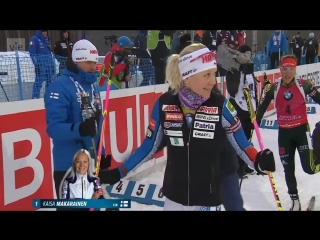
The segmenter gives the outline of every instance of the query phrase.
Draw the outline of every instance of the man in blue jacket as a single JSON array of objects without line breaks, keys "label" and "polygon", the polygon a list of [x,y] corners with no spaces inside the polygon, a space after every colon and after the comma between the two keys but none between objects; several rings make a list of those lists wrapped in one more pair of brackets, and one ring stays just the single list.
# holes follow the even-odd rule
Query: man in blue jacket
[{"label": "man in blue jacket", "polygon": [[283,31],[279,30],[274,30],[276,31],[272,34],[270,39],[267,44],[268,54],[268,55],[270,58],[271,65],[271,69],[275,69],[279,64],[280,59],[283,54],[286,54],[287,50],[287,46],[288,42],[287,41],[286,36]]},{"label": "man in blue jacket", "polygon": [[[95,148],[99,145],[102,121],[101,116],[102,110],[100,95],[96,83],[97,78],[95,74],[96,66],[98,59],[98,52],[95,46],[88,40],[82,39],[75,43],[72,52],[72,57],[67,58],[66,68],[61,75],[51,83],[45,93],[44,99],[46,112],[47,134],[52,138],[53,144],[53,158],[55,187],[57,196],[59,199],[59,189],[63,179],[66,177],[68,169],[71,167],[74,154],[81,149],[85,149],[92,153]],[[106,157],[103,152],[101,159],[102,163],[110,165],[111,156]],[[89,96],[88,107],[86,107],[82,104],[82,100]],[[91,145],[94,138],[95,146]],[[91,158],[96,158],[93,153]],[[110,166],[100,166],[106,168]]]},{"label": "man in blue jacket", "polygon": [[50,42],[48,35],[48,30],[36,30],[36,35],[32,36],[30,40],[29,47],[29,52],[35,68],[35,73],[36,75],[33,87],[32,99],[36,99],[40,98],[40,92],[43,82],[46,81],[46,88],[50,84],[53,79],[55,70],[54,72],[55,65],[53,57],[49,46]]}]

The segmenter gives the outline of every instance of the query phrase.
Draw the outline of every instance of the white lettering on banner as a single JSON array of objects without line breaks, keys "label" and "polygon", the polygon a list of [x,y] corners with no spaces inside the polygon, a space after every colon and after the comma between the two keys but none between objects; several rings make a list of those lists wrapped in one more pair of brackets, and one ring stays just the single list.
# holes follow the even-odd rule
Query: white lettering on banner
[{"label": "white lettering on banner", "polygon": [[176,128],[182,127],[183,123],[168,122],[164,122],[164,127],[166,128],[175,127],[173,128],[177,127]]},{"label": "white lettering on banner", "polygon": [[176,105],[163,105],[162,107],[162,111],[173,111],[180,112],[180,110],[178,106]]},{"label": "white lettering on banner", "polygon": [[215,123],[207,123],[203,122],[195,121],[194,126],[195,129],[211,130],[215,130]]},{"label": "white lettering on banner", "polygon": [[150,185],[148,184],[143,184],[136,182],[136,183],[132,191],[131,196],[134,197],[145,198]]},{"label": "white lettering on banner", "polygon": [[210,115],[200,114],[196,114],[195,117],[196,120],[201,120],[214,122],[218,122],[219,120],[219,115]]},{"label": "white lettering on banner", "polygon": [[209,114],[218,114],[218,107],[213,107],[201,106],[197,111],[197,112],[201,112]]},{"label": "white lettering on banner", "polygon": [[197,138],[212,139],[214,138],[214,132],[206,132],[194,130],[193,133],[193,137]]},{"label": "white lettering on banner", "polygon": [[[2,140],[3,160],[3,167],[4,189],[4,206],[29,196],[36,192],[40,187],[43,181],[44,177],[44,169],[41,163],[37,158],[38,155],[41,149],[41,137],[38,132],[34,129],[26,129],[18,130],[11,132],[3,133],[1,136]],[[15,174],[17,170],[22,169],[27,167],[31,167],[33,169],[34,173],[33,179],[31,183],[20,188],[16,189],[15,184]],[[24,141],[26,140],[32,143],[31,153],[27,156],[19,159],[14,159],[14,143]]]},{"label": "white lettering on banner", "polygon": [[[113,111],[109,113],[110,129],[110,140],[110,146],[113,158],[114,159],[116,160],[121,159],[126,159],[131,153],[133,149],[133,135],[132,114],[132,108],[128,108],[126,111],[126,115],[127,117],[126,121],[122,120],[120,120],[116,121],[115,112]],[[116,124],[127,124],[127,142],[128,140],[127,146],[125,151],[120,153],[118,149],[117,142],[117,138],[121,138],[122,137],[118,135],[116,130],[117,128]]]},{"label": "white lettering on banner", "polygon": [[171,136],[182,137],[183,135],[182,131],[176,131],[168,130],[164,130],[165,135]]}]

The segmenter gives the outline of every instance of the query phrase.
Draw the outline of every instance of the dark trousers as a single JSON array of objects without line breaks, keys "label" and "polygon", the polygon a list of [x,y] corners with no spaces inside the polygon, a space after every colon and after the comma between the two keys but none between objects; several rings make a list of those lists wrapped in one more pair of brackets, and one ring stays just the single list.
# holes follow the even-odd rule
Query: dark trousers
[{"label": "dark trousers", "polygon": [[155,76],[155,84],[164,84],[166,79],[165,73],[167,57],[168,58],[170,54],[170,49],[167,48],[164,41],[159,41],[158,45],[155,49],[151,50],[150,49],[152,64],[154,68]]},{"label": "dark trousers", "polygon": [[297,65],[301,65],[301,58],[302,56],[301,51],[299,52],[294,53],[294,54],[297,59]]},{"label": "dark trousers", "polygon": [[306,64],[310,64],[315,62],[315,53],[313,52],[306,52]]},{"label": "dark trousers", "polygon": [[317,172],[316,168],[317,164],[313,155],[315,150],[309,149],[308,138],[306,132],[310,132],[310,128],[308,124],[304,124],[295,128],[287,129],[279,128],[278,135],[278,141],[280,160],[284,168],[285,179],[288,189],[289,194],[298,194],[297,183],[295,175],[295,153],[297,149],[298,151],[303,171],[309,174],[313,174]]},{"label": "dark trousers", "polygon": [[226,211],[245,211],[244,207],[243,206],[243,199],[241,195],[240,190],[238,174],[235,172],[227,174],[221,176],[221,181],[223,204]]},{"label": "dark trousers", "polygon": [[[270,65],[271,69],[274,69],[278,67],[279,65],[279,52],[271,52],[270,57],[271,67]],[[280,59],[282,55],[280,52]]]}]

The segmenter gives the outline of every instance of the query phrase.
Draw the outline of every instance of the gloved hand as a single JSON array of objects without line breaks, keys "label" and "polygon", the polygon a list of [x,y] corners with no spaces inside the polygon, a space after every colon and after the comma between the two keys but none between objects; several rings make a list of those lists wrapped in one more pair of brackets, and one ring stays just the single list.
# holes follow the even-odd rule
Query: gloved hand
[{"label": "gloved hand", "polygon": [[256,160],[254,164],[255,170],[256,170],[258,175],[267,175],[269,171],[270,172],[274,172],[275,170],[275,161],[273,153],[270,149],[266,149],[264,150],[259,152],[257,156],[256,155]]},{"label": "gloved hand", "polygon": [[90,117],[80,124],[79,128],[79,132],[81,136],[95,136],[96,132],[96,117]]},{"label": "gloved hand", "polygon": [[120,181],[120,173],[117,167],[113,169],[109,170],[103,170],[99,171],[98,178],[99,176],[100,182],[100,183],[104,184],[108,184],[112,185]]},{"label": "gloved hand", "polygon": [[100,165],[100,170],[107,170],[111,165],[111,159],[112,159],[111,155],[106,155],[108,156],[101,156]]},{"label": "gloved hand", "polygon": [[303,84],[303,88],[304,88],[306,94],[310,94],[314,88],[314,87],[313,83],[309,80],[305,80]]}]

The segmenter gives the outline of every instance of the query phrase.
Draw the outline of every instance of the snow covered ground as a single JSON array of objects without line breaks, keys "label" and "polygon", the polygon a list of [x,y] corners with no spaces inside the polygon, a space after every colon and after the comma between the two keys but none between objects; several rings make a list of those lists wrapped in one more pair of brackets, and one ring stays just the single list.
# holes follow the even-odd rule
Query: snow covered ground
[{"label": "snow covered ground", "polygon": [[[257,176],[255,175],[243,180],[241,191],[244,201],[244,207],[248,210],[277,211],[277,206],[275,202],[271,186],[269,181],[268,176]],[[264,146],[272,150],[276,159],[276,171],[273,175],[283,209],[286,211],[291,207],[291,201],[287,191],[286,182],[285,184],[283,168],[278,153],[277,138],[278,134],[278,130],[260,129],[262,138],[264,143]],[[296,176],[302,209],[305,210],[311,197],[316,195],[315,209],[320,209],[320,201],[316,200],[320,197],[320,174],[310,175],[303,172],[297,150],[295,158],[296,162]],[[132,209],[121,209],[127,211],[133,210],[137,211],[160,210],[160,212],[164,208],[153,205],[148,205],[131,202]],[[139,182],[158,184],[162,185],[163,175],[164,168],[163,171],[154,173],[143,179]],[[320,121],[320,106],[313,104],[309,106],[315,106],[317,113],[308,115],[309,122],[312,130],[313,131],[316,122]],[[259,147],[258,142],[254,134],[253,143],[256,147]],[[276,119],[275,115],[268,118],[269,119]],[[212,211],[216,209],[212,207]]]}]

